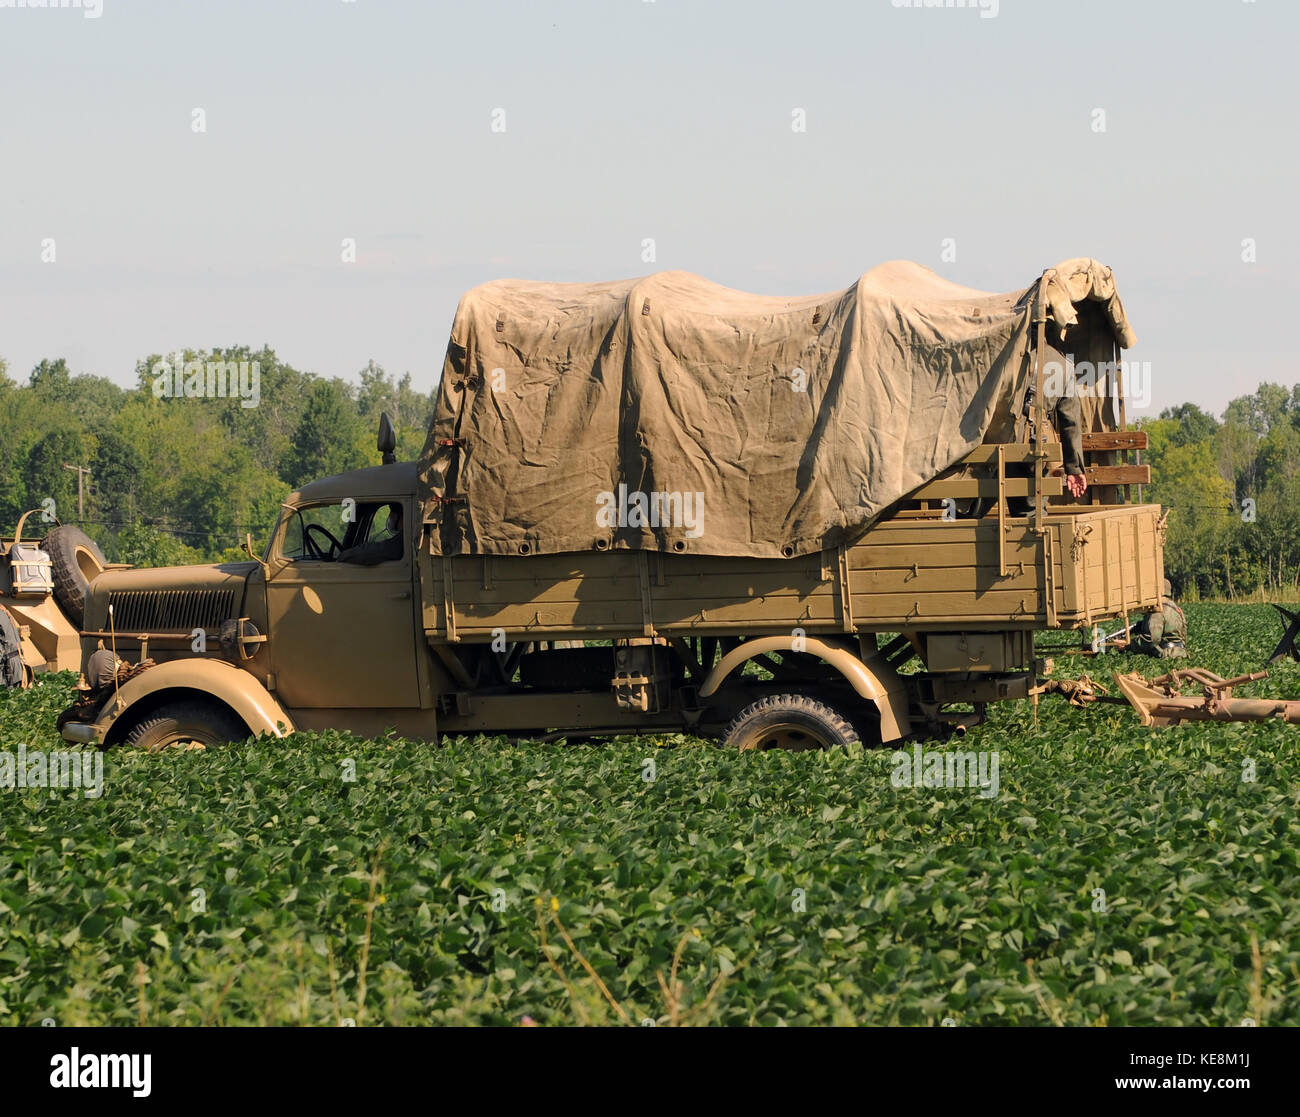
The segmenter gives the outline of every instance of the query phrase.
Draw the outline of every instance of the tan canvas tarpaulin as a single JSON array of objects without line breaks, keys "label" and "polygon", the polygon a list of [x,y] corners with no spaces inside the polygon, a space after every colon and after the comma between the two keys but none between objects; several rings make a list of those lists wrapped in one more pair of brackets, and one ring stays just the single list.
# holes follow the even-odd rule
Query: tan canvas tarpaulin
[{"label": "tan canvas tarpaulin", "polygon": [[981,441],[1013,438],[1032,363],[1032,320],[1041,283],[1048,316],[1097,352],[1134,341],[1108,269],[1082,258],[1068,261],[1020,291],[994,295],[958,286],[911,262],[884,263],[841,292],[797,298],[758,296],[731,290],[682,271],[599,285],[498,281],[468,291],[456,313],[433,423],[420,463],[421,499],[434,553],[537,554],[612,549],[645,549],[728,556],[785,557],[817,551],[857,535],[883,510],[946,470]]}]

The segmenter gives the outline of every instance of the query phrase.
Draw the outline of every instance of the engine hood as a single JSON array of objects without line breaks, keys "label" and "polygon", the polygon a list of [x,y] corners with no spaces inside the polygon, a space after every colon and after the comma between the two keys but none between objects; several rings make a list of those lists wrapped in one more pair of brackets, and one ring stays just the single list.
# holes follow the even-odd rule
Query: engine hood
[{"label": "engine hood", "polygon": [[154,633],[189,633],[196,629],[217,630],[223,621],[238,618],[243,607],[247,580],[256,572],[260,578],[260,563],[246,562],[109,571],[100,574],[90,585],[86,603],[85,630],[89,634],[109,631],[108,608],[113,606],[113,629],[119,634]]}]

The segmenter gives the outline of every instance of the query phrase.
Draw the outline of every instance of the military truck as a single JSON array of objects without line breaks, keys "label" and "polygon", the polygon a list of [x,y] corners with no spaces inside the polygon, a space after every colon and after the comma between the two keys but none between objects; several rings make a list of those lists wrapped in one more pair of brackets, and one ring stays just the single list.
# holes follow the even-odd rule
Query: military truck
[{"label": "military truck", "polygon": [[1134,342],[1108,268],[1082,258],[1048,269],[1027,288],[1000,296],[959,288],[913,265],[886,265],[839,293],[792,300],[745,296],[678,273],[609,285],[490,284],[469,293],[458,310],[426,446],[419,462],[397,463],[387,415],[379,427],[380,465],[313,482],[288,496],[260,554],[245,540],[248,562],[103,573],[90,584],[82,640],[85,680],[81,699],[59,719],[66,740],[156,747],[334,728],[431,740],[445,734],[503,734],[544,740],[670,730],[717,738],[738,749],[818,748],[964,730],[981,722],[988,702],[1029,697],[1036,684],[1035,632],[1091,627],[1158,604],[1164,576],[1162,508],[1141,502],[1143,434],[1126,429],[1122,384],[1089,400],[1082,435],[1088,493],[1068,494],[1062,465],[1071,451],[1052,432],[1047,339],[1064,335],[1078,366]]},{"label": "military truck", "polygon": [[28,687],[37,675],[50,671],[77,670],[82,660],[80,636],[86,593],[90,582],[108,566],[98,545],[77,526],[56,523],[40,541],[23,541],[23,532],[32,515],[45,522],[43,510],[30,510],[21,516],[11,540],[0,539],[0,686]]}]

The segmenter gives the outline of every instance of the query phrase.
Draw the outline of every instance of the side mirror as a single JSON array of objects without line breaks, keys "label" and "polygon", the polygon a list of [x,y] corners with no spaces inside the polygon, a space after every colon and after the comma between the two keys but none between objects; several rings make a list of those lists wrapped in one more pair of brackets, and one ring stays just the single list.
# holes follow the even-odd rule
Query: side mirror
[{"label": "side mirror", "polygon": [[377,448],[381,455],[382,465],[396,464],[396,438],[394,428],[388,413],[384,411],[380,418],[378,433]]},{"label": "side mirror", "polygon": [[262,568],[264,575],[269,575],[270,568],[268,563],[264,561],[262,557],[254,552],[252,541],[251,534],[246,532],[241,548],[248,558],[258,562]]}]

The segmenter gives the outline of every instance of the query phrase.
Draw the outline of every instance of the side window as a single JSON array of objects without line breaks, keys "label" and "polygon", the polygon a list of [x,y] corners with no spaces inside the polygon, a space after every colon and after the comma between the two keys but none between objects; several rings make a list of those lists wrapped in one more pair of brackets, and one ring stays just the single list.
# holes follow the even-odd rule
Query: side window
[{"label": "side window", "polygon": [[404,515],[402,502],[376,502],[357,506],[357,521],[339,557],[340,562],[369,566],[400,561],[406,554],[404,543]]},{"label": "side window", "polygon": [[379,504],[366,507],[365,514],[358,517],[361,530],[358,535],[357,543],[379,543],[400,538],[401,534],[401,509],[397,504]]}]

